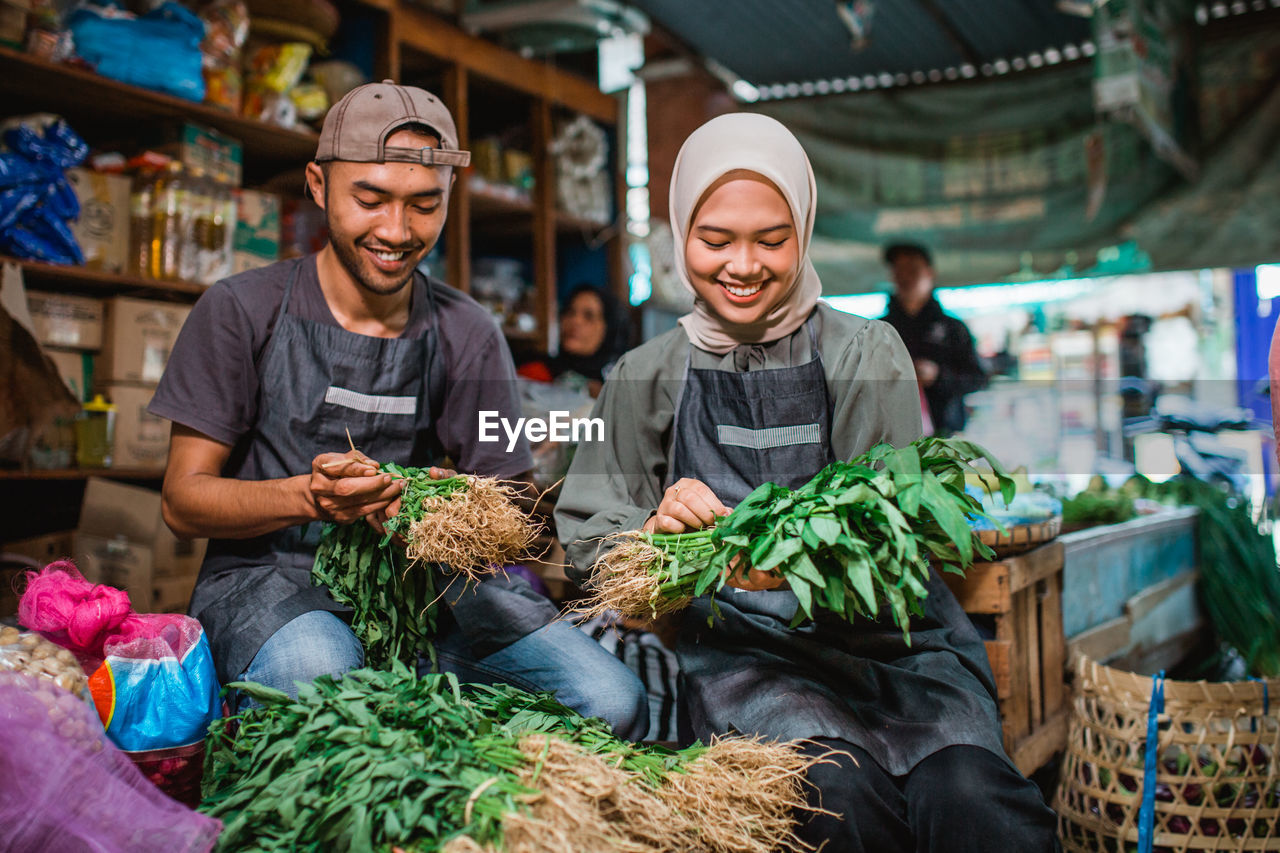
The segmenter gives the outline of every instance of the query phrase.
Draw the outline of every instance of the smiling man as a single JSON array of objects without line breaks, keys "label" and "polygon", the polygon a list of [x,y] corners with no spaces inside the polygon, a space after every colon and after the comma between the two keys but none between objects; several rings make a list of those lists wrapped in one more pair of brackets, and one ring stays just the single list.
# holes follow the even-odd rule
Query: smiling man
[{"label": "smiling man", "polygon": [[[315,159],[306,169],[306,190],[324,211],[330,239],[321,252],[221,280],[198,301],[184,327],[149,410],[174,422],[163,504],[166,522],[179,536],[211,538],[190,608],[210,637],[220,680],[251,679],[296,694],[295,683],[361,666],[364,653],[346,621],[349,613],[309,577],[322,522],[380,524],[398,509],[400,486],[370,460],[425,467],[451,460],[460,471],[508,479],[523,477],[533,465],[527,442],[480,443],[477,434],[477,411],[492,411],[515,420],[520,408],[510,353],[496,323],[472,298],[416,270],[443,230],[454,169],[469,164],[447,107],[425,90],[385,82],[358,87],[333,107],[325,120]],[[441,608],[436,648],[439,665],[473,681],[503,681],[551,693],[586,714],[604,717],[623,735],[640,736],[648,722],[642,686],[630,671],[581,632],[554,619],[555,608],[514,575],[489,579]]]}]

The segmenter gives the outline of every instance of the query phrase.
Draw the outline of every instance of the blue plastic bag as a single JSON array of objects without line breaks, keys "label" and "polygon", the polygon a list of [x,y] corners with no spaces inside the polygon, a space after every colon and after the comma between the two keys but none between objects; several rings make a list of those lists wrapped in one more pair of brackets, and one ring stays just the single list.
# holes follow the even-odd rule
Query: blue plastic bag
[{"label": "blue plastic bag", "polygon": [[195,14],[174,2],[166,2],[140,18],[123,17],[117,12],[98,6],[83,6],[73,12],[68,21],[77,55],[95,67],[98,73],[119,81],[199,102],[203,101],[205,93],[200,44],[204,36],[204,24]]},{"label": "blue plastic bag", "polygon": [[80,217],[79,199],[65,177],[65,170],[83,162],[88,153],[88,146],[65,121],[59,119],[43,126],[25,123],[4,131],[3,141],[10,150],[0,153],[0,252],[21,258],[61,264],[82,264],[84,260],[82,252],[67,223]]},{"label": "blue plastic bag", "polygon": [[165,749],[203,740],[210,724],[220,716],[219,689],[208,641],[199,622],[191,617],[172,614],[137,614],[104,645],[105,660],[89,677],[90,690],[107,734],[119,748],[131,752]]}]

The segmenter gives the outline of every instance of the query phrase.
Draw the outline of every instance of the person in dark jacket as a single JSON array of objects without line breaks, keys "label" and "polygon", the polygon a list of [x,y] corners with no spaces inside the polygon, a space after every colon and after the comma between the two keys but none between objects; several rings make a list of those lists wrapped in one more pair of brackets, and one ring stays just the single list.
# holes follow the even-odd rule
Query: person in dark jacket
[{"label": "person in dark jacket", "polygon": [[929,250],[917,244],[900,243],[887,246],[883,254],[895,287],[883,319],[894,327],[904,342],[914,362],[918,381],[923,391],[935,434],[945,436],[962,430],[967,422],[963,399],[966,394],[986,386],[987,376],[979,361],[972,337],[962,321],[945,313],[933,294],[935,275]]}]

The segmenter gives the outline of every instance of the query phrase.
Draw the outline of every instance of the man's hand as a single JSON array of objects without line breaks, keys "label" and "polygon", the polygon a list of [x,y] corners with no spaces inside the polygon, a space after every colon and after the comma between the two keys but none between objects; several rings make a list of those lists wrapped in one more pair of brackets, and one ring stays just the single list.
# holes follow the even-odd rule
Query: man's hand
[{"label": "man's hand", "polygon": [[[382,535],[386,535],[385,524],[400,511],[401,503],[401,498],[398,494],[392,501],[383,508],[371,512],[366,519],[373,528]],[[450,469],[431,467],[428,471],[428,476],[432,479],[439,480],[457,476],[456,472]],[[392,540],[402,547],[407,544],[398,533]]]},{"label": "man's hand", "polygon": [[666,490],[655,514],[646,521],[643,529],[648,532],[667,533],[680,533],[690,530],[696,530],[713,525],[717,517],[727,515],[729,511],[704,482],[690,478],[682,478]]},{"label": "man's hand", "polygon": [[939,367],[937,363],[928,359],[914,359],[913,362],[919,384],[924,387],[929,387],[935,383],[939,375]]},{"label": "man's hand", "polygon": [[347,523],[387,508],[399,496],[403,486],[389,474],[379,473],[377,464],[354,449],[345,454],[329,453],[315,457],[308,485],[308,493],[318,520]]}]

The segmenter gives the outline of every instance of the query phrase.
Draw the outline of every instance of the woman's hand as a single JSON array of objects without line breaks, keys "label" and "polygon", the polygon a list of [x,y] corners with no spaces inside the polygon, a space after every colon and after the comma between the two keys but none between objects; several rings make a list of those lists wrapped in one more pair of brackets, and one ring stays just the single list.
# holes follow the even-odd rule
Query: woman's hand
[{"label": "woman's hand", "polygon": [[712,526],[717,518],[728,514],[730,510],[720,501],[705,483],[691,478],[682,478],[666,490],[655,514],[645,522],[643,529],[651,533],[680,533]]},{"label": "woman's hand", "polygon": [[[678,533],[700,529],[713,525],[716,519],[730,512],[705,483],[691,478],[682,478],[666,490],[656,513],[647,520],[644,526],[645,532]],[[746,554],[741,554],[733,560],[728,571],[727,584],[740,589],[752,591],[775,589],[785,584],[785,580],[769,573],[750,568],[746,564]]]},{"label": "woman's hand", "polygon": [[750,591],[772,590],[786,585],[786,580],[771,573],[747,567],[745,555],[738,555],[730,565],[729,573],[726,579],[726,585],[739,589]]}]

